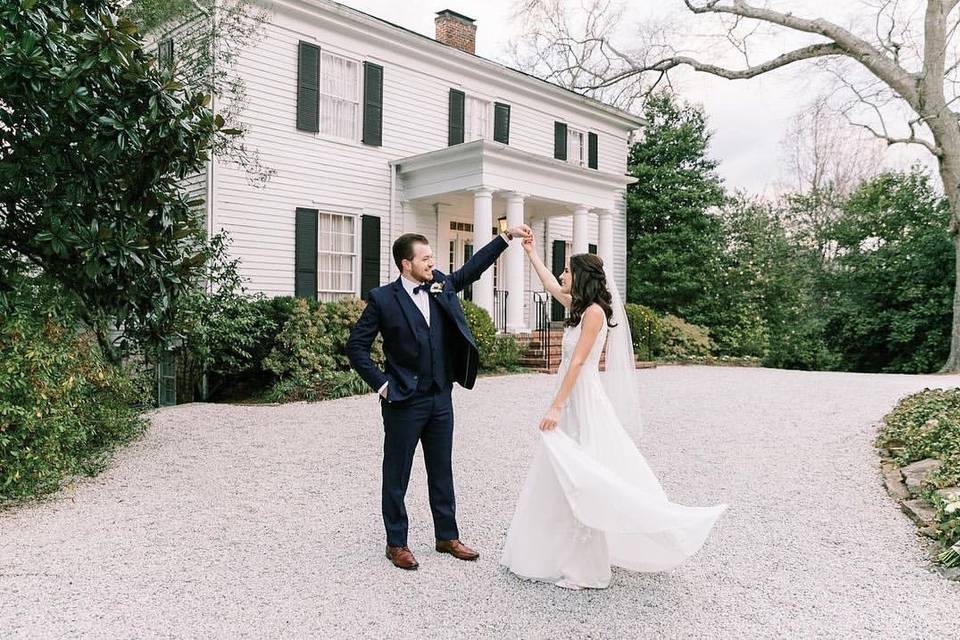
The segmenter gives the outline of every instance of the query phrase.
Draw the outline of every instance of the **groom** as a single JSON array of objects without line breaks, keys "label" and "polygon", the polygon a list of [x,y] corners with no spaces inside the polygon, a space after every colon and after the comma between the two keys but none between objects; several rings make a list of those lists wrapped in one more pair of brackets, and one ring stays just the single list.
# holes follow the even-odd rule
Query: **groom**
[{"label": "groom", "polygon": [[[357,373],[379,394],[385,434],[382,473],[382,508],[387,540],[386,555],[398,568],[413,570],[419,565],[407,545],[408,521],[404,501],[417,442],[422,444],[428,481],[429,500],[435,526],[436,550],[463,560],[477,560],[479,554],[460,542],[455,513],[455,499],[451,460],[454,420],[451,392],[454,381],[469,390],[474,384],[478,368],[478,351],[456,294],[475,281],[492,265],[514,237],[529,237],[533,234],[525,224],[506,231],[479,250],[458,270],[448,275],[434,269],[434,258],[427,238],[418,234],[403,234],[393,244],[393,258],[401,274],[395,282],[370,290],[365,310],[351,332],[345,351]],[[386,364],[384,372],[370,358],[370,348],[378,333],[382,336]]]}]

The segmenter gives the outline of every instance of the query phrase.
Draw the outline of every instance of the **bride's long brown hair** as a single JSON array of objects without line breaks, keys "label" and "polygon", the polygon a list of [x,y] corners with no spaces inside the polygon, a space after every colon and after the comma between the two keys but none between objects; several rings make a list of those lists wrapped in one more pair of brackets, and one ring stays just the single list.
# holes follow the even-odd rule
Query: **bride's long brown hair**
[{"label": "bride's long brown hair", "polygon": [[602,308],[606,316],[608,326],[613,327],[617,325],[611,321],[613,312],[612,307],[612,297],[607,287],[603,261],[597,255],[587,253],[573,255],[570,259],[570,269],[573,279],[571,291],[572,301],[569,315],[565,324],[572,327],[580,323],[583,314],[590,305],[596,303]]}]

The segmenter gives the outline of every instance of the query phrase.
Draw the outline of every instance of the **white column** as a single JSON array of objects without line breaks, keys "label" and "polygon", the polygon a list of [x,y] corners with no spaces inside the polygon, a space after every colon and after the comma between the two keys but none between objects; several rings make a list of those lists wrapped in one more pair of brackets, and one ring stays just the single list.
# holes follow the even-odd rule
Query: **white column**
[{"label": "white column", "polygon": [[614,244],[613,215],[612,211],[605,209],[597,210],[599,220],[598,229],[598,254],[608,268],[613,272],[614,264]]},{"label": "white column", "polygon": [[[485,246],[492,238],[493,217],[492,208],[493,191],[485,187],[480,187],[474,191],[474,210],[473,241],[475,250]],[[494,318],[494,270],[491,268],[486,270],[478,281],[474,283],[472,290],[473,294],[473,302],[488,312]]]},{"label": "white column", "polygon": [[[523,318],[523,312],[526,294],[524,286],[524,257],[522,245],[519,241],[513,241],[505,252],[507,301],[506,318],[506,330],[510,333],[519,333],[527,330]],[[524,204],[525,194],[510,192],[506,198],[506,213],[508,229],[524,223]]]},{"label": "white column", "polygon": [[582,204],[576,206],[573,216],[573,230],[572,251],[573,255],[587,253],[589,248],[588,233],[588,220],[589,210],[587,206]]}]

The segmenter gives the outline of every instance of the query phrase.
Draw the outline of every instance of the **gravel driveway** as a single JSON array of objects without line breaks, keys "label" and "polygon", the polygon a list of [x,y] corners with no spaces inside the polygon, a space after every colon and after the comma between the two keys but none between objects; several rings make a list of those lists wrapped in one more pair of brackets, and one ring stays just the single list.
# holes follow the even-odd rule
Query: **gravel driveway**
[{"label": "gravel driveway", "polygon": [[193,404],[157,411],[146,437],[119,453],[109,470],[60,493],[53,500],[0,513],[0,638],[742,638],[926,638],[955,636],[960,615],[960,586],[933,574],[914,527],[884,492],[872,442],[878,420],[903,395],[928,386],[956,386],[960,377],[842,374],[735,368],[665,367],[640,371],[647,428],[641,446],[672,498],[688,504],[727,502],[731,506],[698,556],[670,574],[634,574],[618,570],[608,591],[573,592],[517,580],[497,567],[499,552],[536,438],[535,424],[557,379],[549,375],[529,375],[481,379],[473,392],[454,392],[458,416],[455,458],[461,534],[483,554],[475,564],[434,553],[422,459],[418,453],[408,497],[411,547],[422,564],[418,573],[397,571],[383,556],[379,498],[381,425],[374,395],[329,402],[268,407]]}]

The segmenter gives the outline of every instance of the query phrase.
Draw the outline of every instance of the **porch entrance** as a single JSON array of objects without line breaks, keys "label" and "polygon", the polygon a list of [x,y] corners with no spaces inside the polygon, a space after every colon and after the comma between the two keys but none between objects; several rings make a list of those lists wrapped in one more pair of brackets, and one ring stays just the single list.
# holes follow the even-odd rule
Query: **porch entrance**
[{"label": "porch entrance", "polygon": [[[449,252],[448,256],[449,272],[453,272],[463,266],[463,264],[471,258],[474,252],[473,227],[472,223],[451,219],[450,223],[448,248]],[[463,298],[472,302],[472,285],[465,288],[463,292]]]}]

